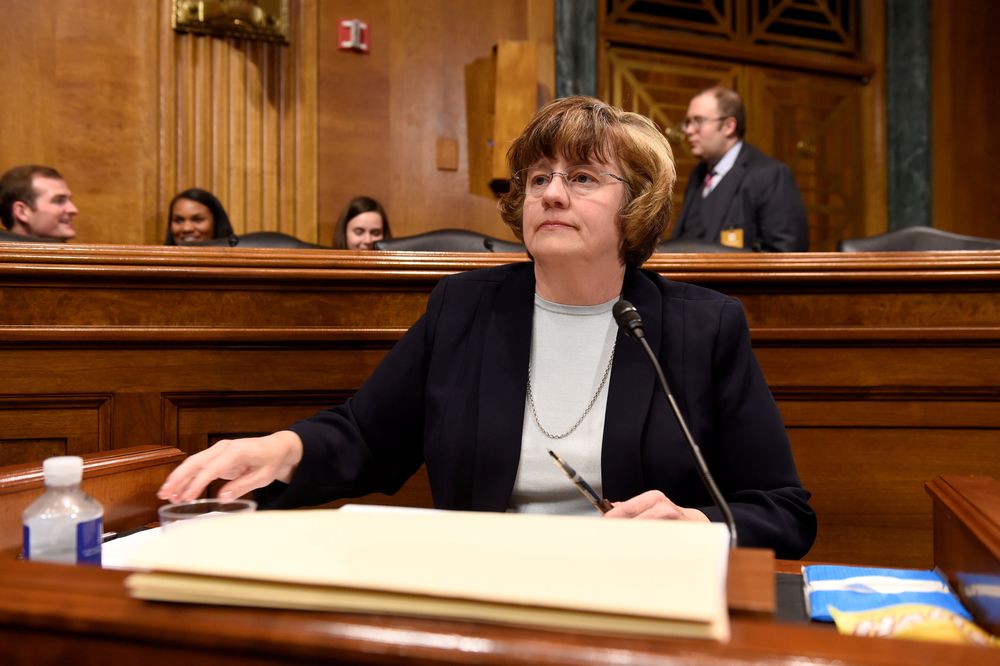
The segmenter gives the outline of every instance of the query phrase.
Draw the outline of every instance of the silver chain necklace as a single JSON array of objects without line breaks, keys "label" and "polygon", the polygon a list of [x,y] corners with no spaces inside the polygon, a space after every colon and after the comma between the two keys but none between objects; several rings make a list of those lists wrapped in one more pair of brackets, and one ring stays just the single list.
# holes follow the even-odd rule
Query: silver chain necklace
[{"label": "silver chain necklace", "polygon": [[528,374],[527,397],[530,409],[535,422],[539,429],[547,438],[556,440],[565,438],[576,430],[591,411],[604,388],[608,380],[613,362],[615,347],[613,343],[609,360],[600,383],[595,393],[580,418],[565,432],[561,434],[554,434],[549,432],[541,423],[539,419],[533,397],[532,384],[531,380],[532,376],[531,363],[529,362]]}]

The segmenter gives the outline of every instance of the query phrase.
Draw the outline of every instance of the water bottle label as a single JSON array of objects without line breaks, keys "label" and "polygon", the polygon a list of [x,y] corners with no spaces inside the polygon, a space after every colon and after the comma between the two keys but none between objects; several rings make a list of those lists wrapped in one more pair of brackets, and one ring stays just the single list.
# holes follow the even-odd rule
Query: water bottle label
[{"label": "water bottle label", "polygon": [[30,559],[31,548],[30,543],[30,531],[29,527],[25,524],[22,529],[22,559]]},{"label": "water bottle label", "polygon": [[77,563],[101,566],[101,551],[103,532],[103,518],[99,517],[92,520],[77,523]]}]

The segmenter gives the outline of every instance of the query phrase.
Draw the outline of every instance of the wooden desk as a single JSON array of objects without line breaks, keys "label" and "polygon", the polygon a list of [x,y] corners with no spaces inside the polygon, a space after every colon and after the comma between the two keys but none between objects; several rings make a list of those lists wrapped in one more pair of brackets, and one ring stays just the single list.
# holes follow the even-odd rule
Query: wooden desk
[{"label": "wooden desk", "polygon": [[996,591],[1000,585],[1000,480],[984,476],[948,476],[936,478],[926,485],[933,502],[934,536],[934,562],[948,577],[949,581],[973,616],[977,624],[994,635],[1000,635],[1000,603]]},{"label": "wooden desk", "polygon": [[766,618],[734,616],[731,641],[727,644],[690,640],[588,635],[471,623],[422,620],[393,617],[201,606],[137,601],[127,595],[123,586],[125,572],[5,560],[0,563],[0,664],[141,664],[145,666],[336,663],[341,664],[621,664],[795,663],[826,664],[996,664],[996,650],[981,648],[841,636],[825,626],[781,624]]},{"label": "wooden desk", "polygon": [[[131,247],[0,243],[0,436],[0,464],[26,463],[56,454],[104,451],[154,442],[194,453],[220,438],[270,432],[349,396],[424,308],[429,291],[440,276],[520,259],[525,255],[392,253],[236,248]],[[729,255],[656,255],[646,266],[670,278],[695,282],[741,298],[747,311],[756,352],[787,424],[799,470],[819,516],[819,536],[808,559],[918,567],[932,565],[931,508],[921,484],[940,474],[982,473],[1000,478],[1000,252],[940,252],[936,253]],[[417,478],[405,503],[428,503],[425,479]]]}]

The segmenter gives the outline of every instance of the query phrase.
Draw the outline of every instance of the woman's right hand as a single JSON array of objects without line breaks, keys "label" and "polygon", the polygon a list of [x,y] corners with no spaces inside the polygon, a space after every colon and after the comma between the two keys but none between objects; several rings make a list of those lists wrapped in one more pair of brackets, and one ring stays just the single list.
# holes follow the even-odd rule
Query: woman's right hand
[{"label": "woman's right hand", "polygon": [[289,482],[302,457],[302,442],[298,435],[290,431],[280,431],[267,436],[232,440],[222,440],[205,450],[190,456],[171,473],[157,492],[159,498],[173,503],[194,499],[201,495],[209,483],[219,478],[229,480],[219,491],[217,496],[224,499],[241,496],[255,489],[263,487],[276,480]]}]

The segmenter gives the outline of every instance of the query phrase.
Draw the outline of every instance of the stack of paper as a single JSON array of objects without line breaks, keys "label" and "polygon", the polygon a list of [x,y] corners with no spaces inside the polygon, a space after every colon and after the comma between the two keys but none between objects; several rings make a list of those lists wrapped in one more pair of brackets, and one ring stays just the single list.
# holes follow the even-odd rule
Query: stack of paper
[{"label": "stack of paper", "polygon": [[725,593],[728,534],[724,525],[668,521],[631,521],[582,517],[460,512],[395,513],[310,510],[253,513],[199,521],[171,530],[136,554],[130,565],[150,572],[133,574],[126,582],[135,597],[156,600],[425,616],[604,632],[692,636],[728,640],[729,627]]}]

